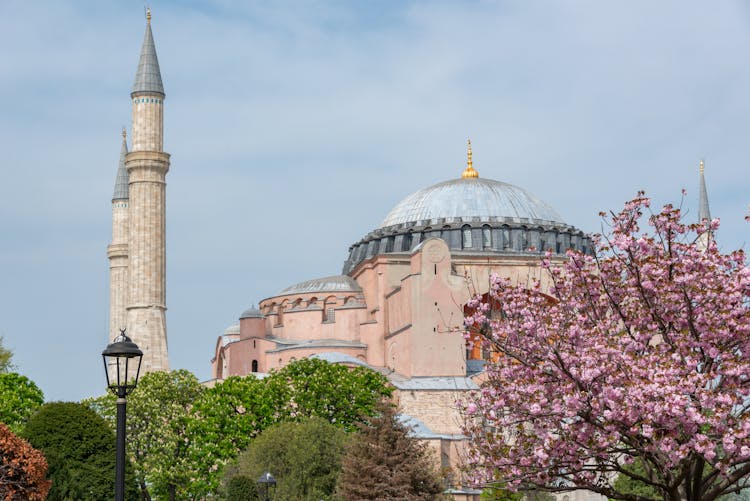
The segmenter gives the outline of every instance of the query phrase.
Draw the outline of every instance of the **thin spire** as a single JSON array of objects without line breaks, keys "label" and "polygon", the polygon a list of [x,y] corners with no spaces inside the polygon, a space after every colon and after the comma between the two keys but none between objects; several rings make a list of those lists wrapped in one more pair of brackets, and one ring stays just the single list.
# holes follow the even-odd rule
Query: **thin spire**
[{"label": "thin spire", "polygon": [[467,140],[468,145],[467,152],[467,165],[466,169],[462,172],[462,178],[479,178],[478,173],[473,167],[471,143],[470,139]]},{"label": "thin spire", "polygon": [[112,200],[127,200],[129,197],[129,178],[125,164],[126,156],[128,152],[126,137],[126,130],[123,126],[122,133],[122,143],[118,169],[117,172],[115,185]]},{"label": "thin spire", "polygon": [[151,12],[149,7],[146,14],[147,24],[141,51],[139,62],[131,95],[132,96],[139,93],[155,93],[164,95],[164,90],[160,73],[159,65],[151,28]]},{"label": "thin spire", "polygon": [[699,212],[698,216],[700,222],[706,219],[711,220],[707,191],[704,174],[705,167],[703,159],[702,161],[701,159],[699,168],[700,184],[700,197]]}]

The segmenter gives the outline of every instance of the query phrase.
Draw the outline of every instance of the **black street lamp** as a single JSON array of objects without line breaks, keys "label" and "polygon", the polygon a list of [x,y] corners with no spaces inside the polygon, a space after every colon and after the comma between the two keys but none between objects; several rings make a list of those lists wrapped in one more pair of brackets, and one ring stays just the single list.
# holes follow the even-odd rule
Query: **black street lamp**
[{"label": "black street lamp", "polygon": [[126,413],[126,396],[134,390],[137,384],[143,352],[131,340],[125,333],[125,329],[121,329],[120,334],[106,348],[102,353],[108,389],[117,396],[117,423],[116,456],[115,501],[125,501],[124,493],[125,481],[125,435]]},{"label": "black street lamp", "polygon": [[271,488],[275,488],[276,484],[276,480],[269,472],[265,472],[257,481],[259,488],[259,492],[263,497],[263,501],[271,501],[270,492]]}]

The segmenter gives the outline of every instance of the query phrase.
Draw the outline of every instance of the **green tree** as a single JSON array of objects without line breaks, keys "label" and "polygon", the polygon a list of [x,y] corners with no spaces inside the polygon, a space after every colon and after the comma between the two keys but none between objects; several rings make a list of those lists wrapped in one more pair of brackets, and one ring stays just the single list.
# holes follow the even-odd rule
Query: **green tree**
[{"label": "green tree", "polygon": [[391,396],[392,390],[384,376],[370,369],[362,367],[351,368],[338,364],[332,364],[322,360],[306,358],[292,363],[277,371],[273,372],[264,380],[269,392],[268,397],[282,419],[302,419],[308,417],[320,417],[349,431],[357,430],[357,423],[363,422],[366,417],[373,415],[380,399]]},{"label": "green tree", "polygon": [[[137,388],[128,396],[127,409],[127,451],[133,462],[142,500],[161,499],[194,499],[187,487],[195,480],[190,478],[194,469],[191,464],[190,441],[187,431],[189,422],[192,418],[192,406],[204,389],[194,375],[184,369],[168,372],[154,372],[146,374],[140,379]],[[112,393],[92,400],[87,403],[110,422],[111,428],[115,429],[116,402]]]},{"label": "green tree", "polygon": [[443,498],[442,493],[443,489],[441,479],[434,467],[426,444],[410,436],[409,431],[397,418],[395,407],[384,400],[378,408],[380,414],[370,419],[368,423],[360,425],[358,437],[349,444],[344,458],[337,491],[346,501],[391,500],[434,500]]},{"label": "green tree", "polygon": [[46,499],[50,486],[50,481],[46,479],[47,467],[47,462],[42,452],[34,448],[25,440],[19,437],[5,424],[0,423],[0,498],[6,501],[41,501]]},{"label": "green tree", "polygon": [[334,499],[334,493],[348,434],[340,427],[334,425],[321,418],[310,418],[297,422],[285,422],[274,425],[261,433],[238,458],[234,467],[228,469],[227,476],[228,485],[238,474],[255,480],[267,471],[273,474],[278,482],[273,497],[274,501],[313,501]]},{"label": "green tree", "polygon": [[7,424],[14,433],[20,433],[28,419],[36,409],[44,403],[44,395],[37,385],[25,376],[11,372],[0,372],[0,422]]},{"label": "green tree", "polygon": [[[31,417],[27,423],[23,433],[32,445],[44,452],[49,464],[49,476],[52,481],[52,487],[49,493],[49,500],[88,500],[95,501],[112,497],[114,490],[115,468],[115,435],[104,420],[84,404],[69,402],[55,402],[43,405]],[[135,481],[126,484],[127,492],[131,499],[138,494]],[[132,473],[128,478],[133,479]]]},{"label": "green tree", "polygon": [[278,414],[273,403],[269,400],[266,383],[252,376],[232,377],[206,390],[196,399],[188,425],[188,434],[191,444],[190,449],[191,463],[195,472],[191,477],[190,491],[195,495],[207,495],[217,491],[220,485],[225,464],[236,457],[260,431],[266,428],[278,420]]},{"label": "green tree", "polygon": [[256,480],[243,475],[236,475],[230,479],[227,486],[227,492],[226,501],[254,501],[258,500],[258,492]]},{"label": "green tree", "polygon": [[377,402],[384,397],[390,396],[392,390],[385,377],[367,368],[352,368],[315,359],[303,359],[292,363],[260,380],[251,375],[244,377],[231,377],[204,392],[196,399],[188,426],[193,471],[189,489],[193,496],[205,496],[218,491],[226,463],[237,456],[249,443],[251,439],[273,424],[282,421],[304,421],[311,417],[318,417],[347,430],[356,429],[356,424],[374,413]]},{"label": "green tree", "polygon": [[2,336],[0,336],[0,373],[5,373],[15,369],[15,367],[12,361],[13,354],[11,350],[4,347],[4,341]]}]

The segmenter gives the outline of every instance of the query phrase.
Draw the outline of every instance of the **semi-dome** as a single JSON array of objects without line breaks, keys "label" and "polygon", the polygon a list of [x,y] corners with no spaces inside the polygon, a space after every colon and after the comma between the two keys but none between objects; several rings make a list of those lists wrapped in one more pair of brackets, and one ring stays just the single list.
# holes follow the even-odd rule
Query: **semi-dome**
[{"label": "semi-dome", "polygon": [[238,323],[234,323],[226,328],[224,332],[224,335],[229,335],[240,334],[240,324]]},{"label": "semi-dome", "polygon": [[306,281],[293,285],[282,290],[279,295],[331,292],[361,292],[362,290],[359,284],[350,277],[345,275],[335,275]]},{"label": "semi-dome", "polygon": [[475,219],[486,221],[499,218],[510,220],[525,220],[552,223],[565,224],[561,216],[550,206],[525,189],[506,183],[489,179],[475,177],[455,179],[439,183],[415,192],[404,199],[392,209],[379,227],[384,228],[396,225],[424,221],[471,221]]}]

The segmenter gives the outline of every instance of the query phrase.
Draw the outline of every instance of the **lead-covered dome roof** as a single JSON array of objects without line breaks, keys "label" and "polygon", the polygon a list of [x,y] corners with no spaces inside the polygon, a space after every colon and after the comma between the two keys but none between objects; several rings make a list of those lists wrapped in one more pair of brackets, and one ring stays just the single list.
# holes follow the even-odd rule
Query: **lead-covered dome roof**
[{"label": "lead-covered dome roof", "polygon": [[408,196],[395,206],[381,223],[380,228],[385,228],[396,225],[423,221],[454,220],[458,219],[469,221],[475,219],[488,221],[493,218],[533,220],[548,223],[565,224],[561,216],[550,206],[525,189],[503,182],[476,177],[455,179],[439,183],[420,190]]},{"label": "lead-covered dome roof", "polygon": [[239,318],[240,320],[248,318],[264,318],[264,316],[260,310],[253,305],[249,308],[248,308],[241,314]]},{"label": "lead-covered dome roof", "polygon": [[282,290],[279,295],[315,293],[340,292],[362,292],[361,286],[349,276],[343,275],[336,275],[334,276],[324,277],[306,281],[290,286]]},{"label": "lead-covered dome roof", "polygon": [[350,274],[363,262],[384,254],[409,253],[427,238],[440,238],[445,241],[454,255],[527,255],[548,252],[562,256],[571,248],[586,253],[591,253],[591,239],[580,230],[567,224],[556,210],[527,190],[504,182],[481,178],[473,167],[471,147],[469,142],[467,165],[460,178],[446,181],[424,188],[406,197],[390,211],[379,227],[351,246],[343,268],[343,274]]}]

